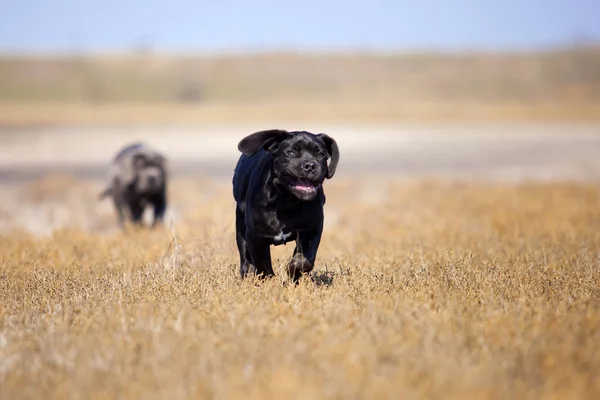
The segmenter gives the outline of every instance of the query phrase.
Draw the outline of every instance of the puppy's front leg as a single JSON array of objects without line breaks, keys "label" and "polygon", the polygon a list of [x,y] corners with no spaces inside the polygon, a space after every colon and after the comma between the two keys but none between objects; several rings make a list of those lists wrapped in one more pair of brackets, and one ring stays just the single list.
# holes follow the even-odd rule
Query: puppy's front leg
[{"label": "puppy's front leg", "polygon": [[316,257],[322,234],[322,226],[319,230],[310,232],[299,232],[297,239],[293,257],[288,266],[288,276],[297,284],[302,274],[308,274],[313,270]]},{"label": "puppy's front leg", "polygon": [[241,278],[245,278],[249,273],[256,273],[255,268],[251,260],[251,256],[249,253],[248,246],[246,240],[246,233],[245,216],[242,210],[238,204],[236,207],[236,241],[239,253],[240,259],[240,274]]},{"label": "puppy's front leg", "polygon": [[124,226],[124,219],[125,221],[124,209],[125,205],[123,200],[121,196],[117,193],[113,194],[113,202],[117,217],[118,227],[123,228]]},{"label": "puppy's front leg", "polygon": [[246,245],[254,266],[259,277],[264,278],[271,277],[275,275],[272,267],[270,249],[270,244],[261,238],[254,237],[247,235],[246,240]]},{"label": "puppy's front leg", "polygon": [[144,209],[144,207],[142,203],[138,200],[129,200],[128,204],[132,222],[135,224],[141,225],[142,224],[142,220]]},{"label": "puppy's front leg", "polygon": [[154,227],[158,224],[161,224],[163,221],[167,206],[167,200],[165,194],[161,194],[152,199],[153,206],[153,210],[154,218],[151,226]]}]

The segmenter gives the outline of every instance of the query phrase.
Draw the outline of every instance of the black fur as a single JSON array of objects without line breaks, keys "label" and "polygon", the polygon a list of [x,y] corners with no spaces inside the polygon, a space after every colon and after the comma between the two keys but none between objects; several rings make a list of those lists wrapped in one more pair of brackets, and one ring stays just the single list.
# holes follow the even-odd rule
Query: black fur
[{"label": "black fur", "polygon": [[144,144],[136,143],[122,148],[113,159],[109,175],[109,186],[99,195],[100,199],[110,196],[113,200],[119,226],[123,228],[126,216],[133,224],[142,225],[142,219],[145,208],[152,205],[154,217],[151,226],[162,223],[167,207],[167,188],[168,178],[166,158],[160,153]]},{"label": "black fur", "polygon": [[249,272],[264,277],[274,276],[270,253],[270,245],[280,245],[295,240],[296,245],[292,259],[288,267],[288,275],[297,283],[302,274],[309,274],[313,269],[323,229],[325,196],[322,185],[323,181],[334,176],[339,160],[339,151],[336,141],[324,134],[313,134],[305,131],[293,132],[282,130],[270,130],[253,133],[239,143],[238,148],[242,153],[236,166],[233,178],[233,195],[236,202],[236,240],[240,257],[240,273],[243,279]]}]

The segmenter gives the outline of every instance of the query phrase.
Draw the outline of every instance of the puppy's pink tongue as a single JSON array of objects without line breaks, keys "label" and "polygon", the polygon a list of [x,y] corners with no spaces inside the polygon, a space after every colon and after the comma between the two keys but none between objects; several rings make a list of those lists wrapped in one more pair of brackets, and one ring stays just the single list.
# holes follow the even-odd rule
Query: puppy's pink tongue
[{"label": "puppy's pink tongue", "polygon": [[304,191],[313,191],[315,188],[311,186],[297,185],[296,184],[295,188]]}]

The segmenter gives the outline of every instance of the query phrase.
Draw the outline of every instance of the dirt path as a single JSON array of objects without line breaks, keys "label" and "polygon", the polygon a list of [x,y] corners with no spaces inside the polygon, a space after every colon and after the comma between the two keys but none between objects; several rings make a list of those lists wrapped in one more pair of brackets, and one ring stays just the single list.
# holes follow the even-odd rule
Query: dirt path
[{"label": "dirt path", "polygon": [[[597,179],[600,175],[600,125],[577,124],[491,125],[473,124],[449,126],[365,126],[353,127],[337,125],[301,126],[297,128],[329,133],[338,141],[342,156],[338,175],[364,174],[416,176],[472,176],[501,179]],[[50,173],[67,173],[81,178],[102,179],[105,175],[107,162],[121,146],[132,141],[143,140],[162,150],[170,157],[173,176],[206,176],[229,179],[238,156],[237,143],[245,134],[271,127],[251,126],[207,126],[199,128],[171,127],[154,128],[150,127],[99,129],[56,128],[10,131],[0,131],[0,181],[7,182],[25,181]]]}]

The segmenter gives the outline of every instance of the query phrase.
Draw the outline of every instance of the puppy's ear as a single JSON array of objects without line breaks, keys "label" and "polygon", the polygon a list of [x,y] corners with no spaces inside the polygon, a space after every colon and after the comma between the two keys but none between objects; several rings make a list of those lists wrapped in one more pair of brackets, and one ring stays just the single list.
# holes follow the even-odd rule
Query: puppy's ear
[{"label": "puppy's ear", "polygon": [[269,151],[273,151],[281,142],[290,136],[289,132],[285,130],[279,130],[276,129],[272,130],[259,131],[248,136],[241,140],[238,145],[238,150],[244,154],[250,156],[264,148]]},{"label": "puppy's ear", "polygon": [[169,167],[169,162],[167,158],[167,157],[162,154],[157,154],[156,157],[157,162],[165,177],[170,174]]},{"label": "puppy's ear", "polygon": [[328,153],[330,157],[330,161],[328,165],[327,178],[330,179],[334,176],[339,160],[340,155],[339,154],[339,149],[337,144],[335,140],[329,136],[322,133],[317,135],[319,137],[323,140],[327,148]]},{"label": "puppy's ear", "polygon": [[154,153],[153,156],[153,160],[155,164],[162,167],[166,166],[166,165],[168,162],[167,158],[162,154],[158,153]]}]

